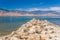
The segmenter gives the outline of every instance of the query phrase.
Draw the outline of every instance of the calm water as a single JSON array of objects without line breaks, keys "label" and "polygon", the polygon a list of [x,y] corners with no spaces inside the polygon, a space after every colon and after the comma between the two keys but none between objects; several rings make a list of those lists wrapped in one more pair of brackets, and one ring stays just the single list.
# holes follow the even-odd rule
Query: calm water
[{"label": "calm water", "polygon": [[43,20],[47,20],[56,24],[60,25],[60,18],[46,18],[38,16],[34,17],[35,16],[31,17],[26,16],[26,17],[21,16],[19,17],[0,17],[0,32],[10,33],[11,32],[15,30],[21,26],[23,24],[34,18]]}]

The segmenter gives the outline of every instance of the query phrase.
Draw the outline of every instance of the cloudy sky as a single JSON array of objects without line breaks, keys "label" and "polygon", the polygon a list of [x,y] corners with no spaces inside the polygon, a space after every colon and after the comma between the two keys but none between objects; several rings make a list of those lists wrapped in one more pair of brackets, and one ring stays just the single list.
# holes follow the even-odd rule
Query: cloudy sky
[{"label": "cloudy sky", "polygon": [[60,0],[0,0],[0,8],[11,9],[23,10],[27,10],[28,8],[28,11],[41,10],[45,10],[43,11],[49,10],[60,11]]}]

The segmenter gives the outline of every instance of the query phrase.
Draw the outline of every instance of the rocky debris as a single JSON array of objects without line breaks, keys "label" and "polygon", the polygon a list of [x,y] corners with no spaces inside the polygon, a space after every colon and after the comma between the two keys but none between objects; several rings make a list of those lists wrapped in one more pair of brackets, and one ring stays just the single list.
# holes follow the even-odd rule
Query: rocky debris
[{"label": "rocky debris", "polygon": [[15,31],[8,35],[1,37],[0,36],[0,40],[60,40],[60,30],[59,32],[60,28],[58,25],[51,23],[46,20],[42,20],[32,19],[31,21],[27,22],[27,23],[22,25],[17,31]]}]

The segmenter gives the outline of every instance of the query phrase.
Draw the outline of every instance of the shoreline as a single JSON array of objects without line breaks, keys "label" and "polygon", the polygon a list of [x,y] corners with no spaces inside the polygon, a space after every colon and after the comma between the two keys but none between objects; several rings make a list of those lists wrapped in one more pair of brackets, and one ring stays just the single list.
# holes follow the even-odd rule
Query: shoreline
[{"label": "shoreline", "polygon": [[[12,32],[11,34],[4,36],[2,36],[1,40],[4,40],[2,39],[7,40],[5,39],[10,40],[21,40],[21,36],[22,38],[22,40],[47,40],[52,39],[50,40],[57,40],[55,39],[60,40],[59,37],[60,39],[60,33],[59,29],[60,31],[60,26],[57,25],[46,20],[42,20],[36,19],[35,18],[26,23],[22,25],[21,26],[21,27],[17,29],[17,30]],[[50,37],[51,35],[51,38]],[[26,38],[28,39],[25,39]]]}]

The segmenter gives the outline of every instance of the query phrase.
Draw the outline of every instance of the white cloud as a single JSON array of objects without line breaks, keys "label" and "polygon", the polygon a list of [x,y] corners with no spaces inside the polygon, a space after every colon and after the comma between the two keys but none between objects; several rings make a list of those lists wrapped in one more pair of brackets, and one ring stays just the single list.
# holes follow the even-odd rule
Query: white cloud
[{"label": "white cloud", "polygon": [[33,8],[23,9],[19,8],[21,9],[17,9],[15,10],[20,10],[31,11],[39,11],[37,10],[47,11],[51,10],[52,11],[60,11],[60,7],[52,7],[48,8]]},{"label": "white cloud", "polygon": [[31,8],[26,11],[37,11],[38,10],[47,11],[51,10],[52,11],[60,11],[60,7],[52,7],[48,8]]},{"label": "white cloud", "polygon": [[51,7],[50,10],[56,10],[54,11],[59,10],[60,10],[60,7]]},{"label": "white cloud", "polygon": [[45,4],[42,2],[40,2],[40,4]]}]

